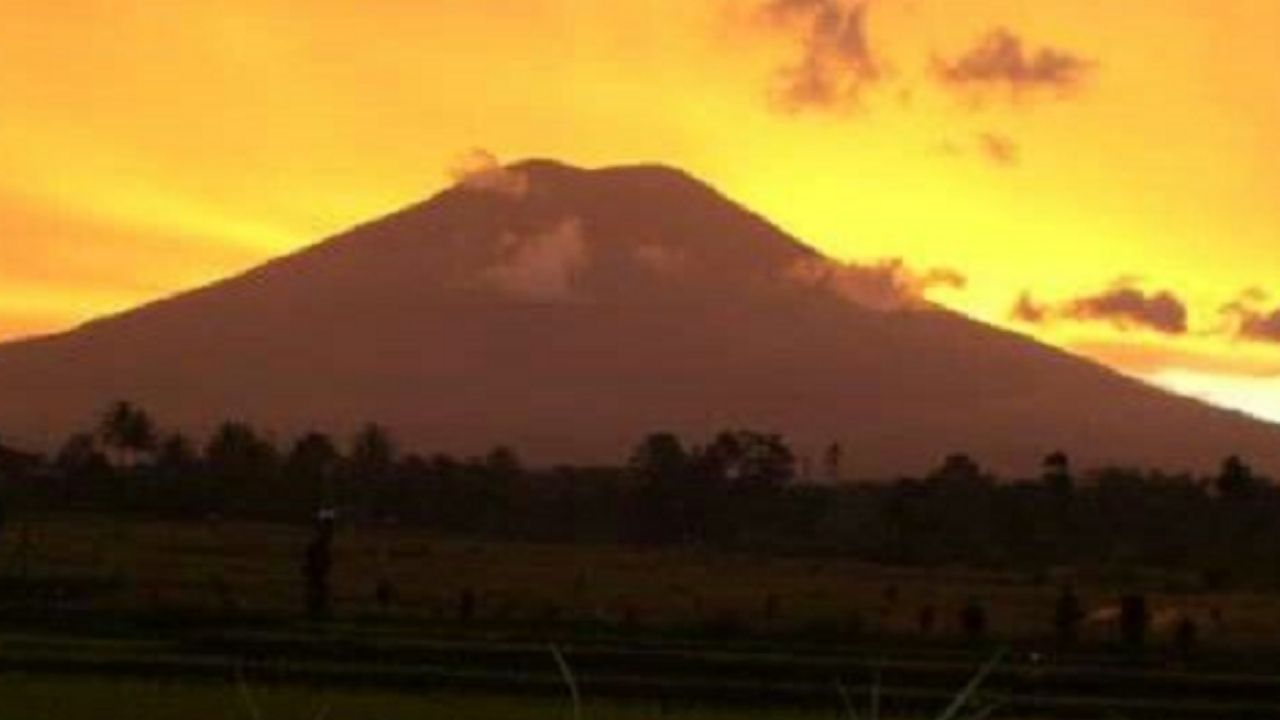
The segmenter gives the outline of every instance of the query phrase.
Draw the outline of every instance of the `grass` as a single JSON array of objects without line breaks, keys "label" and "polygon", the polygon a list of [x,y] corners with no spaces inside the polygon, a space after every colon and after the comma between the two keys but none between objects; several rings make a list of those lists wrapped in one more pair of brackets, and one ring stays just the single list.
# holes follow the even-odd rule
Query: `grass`
[{"label": "grass", "polygon": [[[626,720],[658,717],[695,720],[795,720],[802,718],[830,718],[830,713],[783,710],[719,710],[648,703],[583,702],[572,669],[556,646],[549,648],[567,684],[568,700],[499,697],[494,695],[440,693],[417,695],[404,693],[340,691],[284,686],[253,688],[239,671],[233,683],[153,682],[134,680],[54,677],[14,674],[0,676],[0,710],[8,717],[21,717],[27,720],[90,720],[106,716],[136,720],[342,720],[404,720],[439,717],[454,720],[526,720],[557,719]],[[971,712],[980,685],[1001,660],[998,655],[980,670],[935,720],[980,720],[987,717],[994,705],[986,704]],[[838,684],[845,720],[862,720],[849,693]],[[882,720],[877,681],[871,686],[867,720]]]},{"label": "grass", "polygon": [[[106,716],[144,720],[291,720],[304,720],[446,718],[454,720],[523,720],[558,719],[625,720],[657,717],[696,720],[773,720],[830,717],[829,713],[776,710],[772,711],[716,710],[649,703],[584,703],[571,667],[556,646],[549,647],[568,688],[568,702],[549,699],[513,698],[475,694],[422,694],[340,691],[284,686],[254,688],[238,670],[233,683],[151,682],[132,680],[34,676],[15,674],[0,676],[0,710],[7,716],[35,720],[86,720]],[[980,720],[988,716],[995,705],[977,703],[977,693],[983,681],[1001,661],[1003,653],[986,663],[935,720]],[[853,700],[843,685],[837,684],[845,720],[862,720]],[[878,676],[871,686],[867,720],[882,720]]]},{"label": "grass", "polygon": [[[389,527],[343,527],[337,540],[334,573],[337,612],[344,617],[380,615],[395,619],[456,619],[463,592],[473,592],[477,619],[531,625],[550,622],[599,622],[682,631],[692,629],[826,636],[857,631],[865,635],[917,635],[920,611],[929,606],[936,612],[935,637],[958,636],[958,609],[973,596],[988,608],[993,633],[1005,639],[1048,635],[1058,584],[1044,577],[956,568],[922,570],[876,566],[843,559],[755,557],[691,548],[645,550],[622,548],[465,541],[440,537],[417,529]],[[241,523],[173,523],[67,517],[10,523],[0,541],[0,574],[71,587],[69,602],[90,605],[93,609],[145,611],[184,610],[211,613],[296,614],[301,607],[300,556],[308,537],[307,528]],[[1113,604],[1121,591],[1146,590],[1158,616],[1166,607],[1207,615],[1209,606],[1221,609],[1222,626],[1202,626],[1202,639],[1219,647],[1280,636],[1280,597],[1244,594],[1218,595],[1162,592],[1158,578],[1145,587],[1079,583],[1080,594],[1094,606]],[[395,604],[386,612],[375,603],[375,589],[383,577],[394,586]],[[29,539],[20,549],[17,537]]]},{"label": "grass", "polygon": [[[11,675],[0,677],[0,713],[7,717],[29,720],[100,720],[107,717],[130,720],[419,720],[439,718],[453,720],[567,720],[573,716],[573,709],[565,700],[518,698],[471,694],[433,694],[417,695],[375,692],[330,691],[292,687],[248,688],[250,707],[240,691],[228,684],[170,683]],[[693,720],[830,720],[833,712],[750,711],[586,701],[580,711],[586,720],[647,720],[653,718]]]}]

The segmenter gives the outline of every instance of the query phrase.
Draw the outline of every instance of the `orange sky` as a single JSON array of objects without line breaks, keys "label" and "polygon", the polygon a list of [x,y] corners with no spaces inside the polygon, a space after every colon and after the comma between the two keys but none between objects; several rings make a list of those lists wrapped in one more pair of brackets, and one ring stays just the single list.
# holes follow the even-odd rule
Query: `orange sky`
[{"label": "orange sky", "polygon": [[[939,290],[933,299],[984,320],[1023,331],[1176,389],[1280,420],[1280,333],[1238,333],[1241,315],[1223,316],[1220,307],[1280,276],[1280,165],[1273,158],[1280,141],[1280,4],[1271,0],[1079,0],[1068,3],[1008,0],[870,0],[859,25],[865,44],[819,34],[823,18],[849,29],[855,3],[836,0],[767,0],[440,2],[321,0],[221,0],[217,3],[71,0],[9,7],[0,38],[0,338],[52,331],[245,268],[437,191],[449,182],[448,166],[468,148],[484,147],[507,159],[544,155],[586,165],[653,160],[682,166],[838,258],[862,261],[897,257],[918,268],[953,268],[968,277],[966,288]],[[1019,57],[969,83],[943,82],[938,65],[955,67],[999,27],[1018,43]],[[1162,333],[1098,300],[1122,289],[1144,301],[1165,290],[1187,313],[1182,328]],[[812,59],[838,84],[858,93],[799,105],[787,102],[788,74]],[[1044,312],[1038,324],[1014,321],[1010,309],[1025,291]],[[1248,303],[1259,323],[1280,305],[1279,291]],[[1069,58],[1070,81],[1050,69],[1053,58]]]}]

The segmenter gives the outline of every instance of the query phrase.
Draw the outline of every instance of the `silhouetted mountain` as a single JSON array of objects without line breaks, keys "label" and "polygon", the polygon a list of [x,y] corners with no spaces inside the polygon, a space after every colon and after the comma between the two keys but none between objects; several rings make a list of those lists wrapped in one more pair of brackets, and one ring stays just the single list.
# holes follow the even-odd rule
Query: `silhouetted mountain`
[{"label": "silhouetted mountain", "polygon": [[618,460],[647,431],[666,429],[696,440],[727,426],[784,432],[803,454],[839,440],[852,473],[867,474],[924,470],[948,452],[962,450],[997,468],[1031,470],[1048,451],[1063,448],[1080,464],[1118,463],[1206,468],[1237,452],[1270,469],[1280,460],[1280,427],[1171,395],[1020,336],[926,305],[887,310],[860,305],[811,277],[820,255],[686,174],[660,166],[585,170],[538,160],[501,170],[235,278],[58,335],[0,347],[0,426],[8,437],[48,443],[92,419],[108,402],[126,397],[151,410],[162,421],[201,431],[223,417],[241,418],[284,433],[316,428],[348,431],[366,419],[384,422],[408,448],[471,454],[505,442],[536,461]]}]

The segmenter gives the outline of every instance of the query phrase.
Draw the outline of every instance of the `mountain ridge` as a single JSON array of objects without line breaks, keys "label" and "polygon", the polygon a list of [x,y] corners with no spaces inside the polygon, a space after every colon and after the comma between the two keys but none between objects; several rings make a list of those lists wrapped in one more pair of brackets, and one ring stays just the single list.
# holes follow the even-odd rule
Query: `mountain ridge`
[{"label": "mountain ridge", "polygon": [[322,427],[343,433],[370,419],[388,424],[410,449],[474,453],[503,442],[545,462],[618,460],[645,431],[674,430],[694,439],[724,427],[750,427],[785,433],[810,455],[830,441],[845,444],[857,473],[879,475],[922,471],[948,452],[966,451],[1002,470],[1029,471],[1047,453],[1062,447],[1087,462],[1206,469],[1233,452],[1279,468],[1280,427],[1169,393],[1026,337],[929,305],[874,309],[851,301],[834,287],[818,252],[684,171],[655,164],[585,170],[547,159],[485,169],[434,196],[238,275],[55,335],[0,346],[0,430],[47,445],[116,399],[131,398],[184,429],[205,430],[221,418],[245,419],[289,434]]}]

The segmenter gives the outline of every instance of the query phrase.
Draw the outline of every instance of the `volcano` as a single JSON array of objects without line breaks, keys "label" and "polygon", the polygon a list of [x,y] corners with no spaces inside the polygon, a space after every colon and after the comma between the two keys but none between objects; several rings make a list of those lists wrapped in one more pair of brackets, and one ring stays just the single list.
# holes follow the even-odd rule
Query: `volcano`
[{"label": "volcano", "polygon": [[820,254],[686,174],[667,167],[639,166],[586,170],[546,161],[531,161],[477,173],[430,199],[238,276],[57,335],[0,346],[0,427],[5,437],[50,448],[71,430],[88,425],[109,402],[127,398],[150,410],[164,425],[202,433],[224,418],[245,420],[284,436],[316,428],[346,434],[367,420],[386,424],[406,450],[471,454],[508,444],[532,462],[617,462],[646,433],[663,429],[697,441],[722,428],[748,428],[785,434],[802,454],[815,455],[832,442],[841,443],[848,473],[870,478],[921,471],[960,450],[1003,472],[1030,471],[1051,451],[1063,449],[1080,465],[1117,464],[1205,470],[1235,452],[1264,467],[1280,469],[1280,427],[1167,393],[1075,356],[923,302],[868,303],[843,291]]}]

